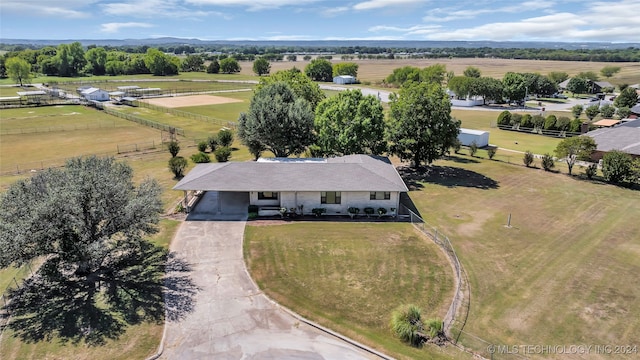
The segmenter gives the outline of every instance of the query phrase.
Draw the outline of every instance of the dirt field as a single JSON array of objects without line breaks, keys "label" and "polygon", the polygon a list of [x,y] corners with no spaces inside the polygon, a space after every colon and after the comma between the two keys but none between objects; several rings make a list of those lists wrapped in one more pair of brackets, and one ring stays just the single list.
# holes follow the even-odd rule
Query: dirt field
[{"label": "dirt field", "polygon": [[153,105],[161,106],[171,108],[186,107],[193,106],[214,105],[239,102],[243,102],[241,100],[225,97],[209,95],[193,95],[189,96],[170,97],[162,98],[145,99],[144,101]]}]

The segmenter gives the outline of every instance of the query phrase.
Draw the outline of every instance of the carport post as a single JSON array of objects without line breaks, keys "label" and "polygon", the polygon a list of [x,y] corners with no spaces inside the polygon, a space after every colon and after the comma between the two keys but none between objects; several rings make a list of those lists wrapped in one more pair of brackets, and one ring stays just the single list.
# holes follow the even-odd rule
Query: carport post
[{"label": "carport post", "polygon": [[188,213],[189,213],[188,202],[188,191],[186,190],[184,190],[184,200],[183,200],[185,212]]}]

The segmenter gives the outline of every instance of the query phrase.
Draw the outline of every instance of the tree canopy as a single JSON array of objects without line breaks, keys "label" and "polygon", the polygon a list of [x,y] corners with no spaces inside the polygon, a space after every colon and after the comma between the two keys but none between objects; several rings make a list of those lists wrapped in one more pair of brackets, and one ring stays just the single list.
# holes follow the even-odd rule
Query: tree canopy
[{"label": "tree canopy", "polygon": [[349,75],[355,77],[357,77],[358,70],[359,66],[358,64],[351,62],[340,62],[342,63],[337,63],[333,65],[333,76],[345,75]]},{"label": "tree canopy", "polygon": [[311,106],[308,101],[303,98],[297,97],[289,85],[284,82],[275,82],[261,87],[254,95],[251,101],[248,112],[240,114],[238,128],[238,136],[244,144],[253,148],[263,148],[270,151],[277,157],[286,157],[293,154],[301,154],[314,140],[313,132],[314,116]]},{"label": "tree canopy", "polygon": [[13,57],[6,60],[5,64],[6,70],[8,77],[12,79],[16,83],[17,83],[21,86],[25,83],[29,83],[31,78],[31,65],[26,61],[18,57]]},{"label": "tree canopy", "polygon": [[588,136],[577,136],[573,137],[570,137],[563,140],[558,144],[555,150],[556,157],[565,158],[568,168],[569,175],[571,175],[573,167],[577,160],[586,161],[590,160],[590,155],[597,149],[597,145],[594,139]]},{"label": "tree canopy", "polygon": [[620,66],[606,65],[608,66],[604,66],[600,71],[600,72],[604,77],[609,78],[616,74],[616,73],[620,72],[621,68]]},{"label": "tree canopy", "polygon": [[469,66],[464,70],[463,74],[465,77],[480,78],[481,76],[481,71],[477,67]]},{"label": "tree canopy", "polygon": [[317,137],[316,143],[323,155],[373,154],[378,155],[383,153],[386,149],[384,112],[379,100],[373,95],[364,96],[359,89],[340,92],[337,96],[326,99],[319,104],[316,110],[315,125]]},{"label": "tree canopy", "polygon": [[451,117],[451,104],[448,96],[439,84],[433,83],[414,83],[410,82],[401,88],[398,96],[391,95],[390,110],[390,125],[388,136],[391,152],[404,160],[411,160],[416,167],[424,163],[430,164],[444,155],[457,139],[461,122]]},{"label": "tree canopy", "polygon": [[321,58],[316,58],[309,63],[305,68],[305,73],[308,77],[314,81],[331,82],[333,78],[332,79],[333,69],[332,64],[328,60]]},{"label": "tree canopy", "polygon": [[100,342],[102,338],[116,336],[123,331],[123,325],[149,320],[157,321],[162,319],[165,308],[162,298],[164,268],[168,261],[166,251],[151,244],[143,238],[158,231],[159,215],[163,209],[160,197],[161,189],[154,180],[146,179],[136,186],[133,181],[132,168],[111,158],[89,157],[70,159],[64,168],[45,170],[11,185],[0,197],[0,249],[0,267],[22,264],[37,259],[43,262],[32,277],[26,280],[24,285],[10,294],[11,300],[8,304],[13,317],[9,326],[24,338],[34,341],[56,334],[64,338],[84,338],[91,342]]},{"label": "tree canopy", "polygon": [[256,75],[260,76],[269,74],[271,66],[268,60],[263,57],[259,57],[254,61],[253,66],[253,71]]},{"label": "tree canopy", "polygon": [[614,105],[619,108],[624,107],[632,108],[637,104],[638,100],[638,94],[634,88],[629,87],[623,90],[619,94],[614,101]]},{"label": "tree canopy", "polygon": [[261,78],[256,90],[258,90],[268,84],[271,84],[277,82],[285,82],[290,86],[295,95],[308,101],[311,105],[313,110],[326,96],[319,86],[319,85],[313,82],[298,69],[294,67],[294,68],[287,70],[282,70],[270,75],[271,76]]},{"label": "tree canopy", "polygon": [[229,57],[222,59],[219,63],[220,67],[220,71],[223,73],[227,73],[227,74],[240,72],[241,68],[238,62],[235,58]]},{"label": "tree canopy", "polygon": [[573,77],[568,83],[566,89],[571,92],[575,94],[579,94],[587,92],[589,88],[589,84],[587,79],[579,77]]},{"label": "tree canopy", "polygon": [[145,65],[153,75],[160,76],[174,75],[178,74],[178,69],[180,64],[180,60],[176,57],[171,55],[167,55],[162,52],[158,50],[153,48],[149,48],[144,58]]}]

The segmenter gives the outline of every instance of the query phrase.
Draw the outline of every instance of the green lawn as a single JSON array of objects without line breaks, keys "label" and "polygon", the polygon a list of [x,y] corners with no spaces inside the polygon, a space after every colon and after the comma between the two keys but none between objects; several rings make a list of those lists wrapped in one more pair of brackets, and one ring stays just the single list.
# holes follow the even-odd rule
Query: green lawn
[{"label": "green lawn", "polygon": [[430,345],[422,349],[412,348],[394,337],[389,328],[392,311],[401,305],[412,303],[421,307],[425,318],[443,318],[449,306],[454,284],[452,270],[446,257],[432,241],[418,233],[409,223],[309,222],[267,226],[253,226],[250,221],[245,231],[244,254],[251,274],[259,286],[273,299],[312,320],[393,356],[403,358],[445,358],[443,351],[450,356],[461,356],[458,350]]},{"label": "green lawn", "polygon": [[[637,275],[640,270],[640,223],[636,220],[640,211],[640,192],[618,187],[504,163],[461,156],[454,161],[437,161],[431,175],[417,183],[418,190],[409,193],[424,218],[450,237],[469,276],[471,284],[471,308],[465,331],[495,344],[513,345],[536,344],[640,344],[640,318],[634,315],[640,313],[640,289],[637,285]],[[462,344],[478,349],[480,343],[469,336],[462,336]],[[505,227],[508,215],[512,215],[512,228]]]}]

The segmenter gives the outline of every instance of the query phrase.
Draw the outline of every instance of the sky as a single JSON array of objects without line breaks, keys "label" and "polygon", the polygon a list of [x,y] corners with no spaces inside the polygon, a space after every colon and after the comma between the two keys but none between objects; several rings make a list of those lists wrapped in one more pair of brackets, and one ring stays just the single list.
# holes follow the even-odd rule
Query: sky
[{"label": "sky", "polygon": [[51,40],[76,39],[142,39],[164,37],[193,38],[204,40],[431,40],[454,41],[535,41],[584,42],[640,42],[640,0],[599,1],[575,0],[498,1],[494,0],[300,0],[0,0],[0,39],[28,39]]}]

